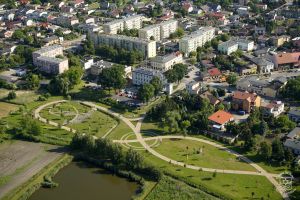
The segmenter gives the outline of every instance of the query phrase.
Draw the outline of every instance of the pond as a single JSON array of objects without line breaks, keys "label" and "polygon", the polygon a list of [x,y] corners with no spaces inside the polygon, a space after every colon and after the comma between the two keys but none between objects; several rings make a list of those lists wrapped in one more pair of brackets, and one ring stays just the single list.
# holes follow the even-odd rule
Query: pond
[{"label": "pond", "polygon": [[104,169],[98,168],[83,162],[72,162],[67,166],[62,169],[54,176],[53,181],[59,184],[59,186],[55,188],[49,189],[41,188],[34,193],[29,199],[30,200],[83,200],[110,199],[127,200],[131,199],[131,196],[134,195],[138,185],[133,182],[129,182],[127,179],[118,177],[111,174]]}]

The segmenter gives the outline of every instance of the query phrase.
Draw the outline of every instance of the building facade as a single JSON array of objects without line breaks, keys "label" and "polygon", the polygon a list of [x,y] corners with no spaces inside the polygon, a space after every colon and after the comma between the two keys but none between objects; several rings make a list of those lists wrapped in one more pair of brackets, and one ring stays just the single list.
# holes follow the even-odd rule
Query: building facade
[{"label": "building facade", "polygon": [[103,30],[105,34],[116,34],[119,32],[117,31],[122,31],[125,29],[140,29],[142,26],[142,21],[143,17],[140,15],[135,15],[122,19],[114,20],[103,25]]},{"label": "building facade", "polygon": [[157,70],[164,72],[165,72],[171,69],[173,65],[184,62],[183,61],[183,57],[181,53],[180,52],[176,52],[165,56],[157,56],[154,58],[150,60],[150,66],[147,67],[152,69]]},{"label": "building facade", "polygon": [[206,42],[210,41],[214,38],[215,34],[215,28],[211,27],[203,27],[189,35],[182,38],[179,42],[179,50],[185,54],[185,56],[188,56],[189,53],[197,50],[197,47],[203,47]]},{"label": "building facade", "polygon": [[168,83],[167,82],[165,77],[161,71],[145,68],[138,68],[132,71],[132,83],[135,85],[144,85],[146,83],[150,83],[150,82],[154,77],[158,77],[162,82],[164,84]]},{"label": "building facade", "polygon": [[238,50],[238,43],[233,41],[227,41],[225,42],[224,42],[218,45],[218,51],[222,53],[223,54],[229,55],[234,52]]}]

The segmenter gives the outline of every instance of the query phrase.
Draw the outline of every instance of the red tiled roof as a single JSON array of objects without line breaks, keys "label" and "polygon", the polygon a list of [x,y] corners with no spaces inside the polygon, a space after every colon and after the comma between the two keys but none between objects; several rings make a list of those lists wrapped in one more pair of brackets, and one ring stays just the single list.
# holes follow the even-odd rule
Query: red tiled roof
[{"label": "red tiled roof", "polygon": [[300,52],[295,52],[293,53],[284,53],[275,55],[275,58],[278,64],[296,63],[299,62],[300,58]]},{"label": "red tiled roof", "polygon": [[210,116],[209,117],[208,119],[211,121],[215,122],[221,125],[222,125],[232,120],[233,120],[233,115],[225,111],[221,110],[220,110],[216,112]]},{"label": "red tiled roof", "polygon": [[235,93],[234,91],[233,97],[234,99],[238,99],[243,100],[248,99],[252,102],[254,102],[256,100],[257,96],[257,94],[255,93],[250,93],[246,92],[236,91]]},{"label": "red tiled roof", "polygon": [[216,76],[221,75],[221,73],[219,69],[217,68],[211,68],[213,69],[209,69],[208,72],[210,76]]}]

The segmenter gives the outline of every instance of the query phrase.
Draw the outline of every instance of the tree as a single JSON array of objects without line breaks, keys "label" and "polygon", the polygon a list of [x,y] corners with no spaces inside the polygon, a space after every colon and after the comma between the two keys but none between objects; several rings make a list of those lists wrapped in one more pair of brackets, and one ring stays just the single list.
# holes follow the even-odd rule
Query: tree
[{"label": "tree", "polygon": [[162,118],[160,126],[165,127],[167,127],[169,132],[172,133],[177,133],[179,130],[179,125],[178,123],[181,118],[180,114],[178,113],[180,112],[174,111],[169,111],[165,114],[167,115],[163,118]]},{"label": "tree", "polygon": [[138,169],[142,168],[144,159],[139,153],[135,151],[131,148],[126,152],[125,160],[126,166],[130,169]]},{"label": "tree", "polygon": [[15,92],[14,91],[10,91],[8,94],[7,99],[10,100],[15,99],[17,96]]},{"label": "tree", "polygon": [[29,74],[26,78],[26,87],[29,89],[34,90],[32,89],[36,89],[38,88],[40,84],[40,80],[38,75],[34,74]]},{"label": "tree", "polygon": [[191,125],[190,121],[188,120],[183,120],[180,125],[182,130],[184,133],[185,134],[186,134],[188,129]]},{"label": "tree", "polygon": [[65,76],[56,76],[51,80],[49,84],[48,89],[51,94],[62,95],[67,95],[68,92],[70,88],[70,83],[67,77]]},{"label": "tree", "polygon": [[75,66],[73,67],[72,67],[61,75],[64,76],[68,79],[68,80],[70,84],[70,88],[74,88],[73,87],[81,82],[81,77],[82,77],[84,72],[82,68],[79,66]]},{"label": "tree", "polygon": [[224,42],[229,40],[230,38],[230,36],[229,35],[225,33],[226,34],[222,34],[220,39]]},{"label": "tree", "polygon": [[12,36],[13,39],[19,39],[17,40],[24,39],[26,36],[22,30],[21,29],[17,29],[16,32],[15,30]]},{"label": "tree", "polygon": [[110,157],[113,163],[117,165],[121,164],[124,160],[124,153],[123,155],[122,147],[117,144],[112,144],[110,152]]},{"label": "tree", "polygon": [[295,128],[296,124],[289,119],[288,116],[284,115],[280,115],[275,121],[275,125],[276,127],[281,128],[282,131],[289,131]]},{"label": "tree", "polygon": [[231,85],[235,85],[237,81],[237,77],[236,73],[230,73],[227,77],[226,79],[229,84]]},{"label": "tree", "polygon": [[140,100],[141,99],[144,102],[148,102],[154,95],[155,89],[153,85],[147,83],[145,84],[139,88],[138,92],[138,96]]},{"label": "tree", "polygon": [[268,133],[269,129],[267,122],[266,122],[263,120],[262,119],[259,125],[260,134],[264,136]]},{"label": "tree", "polygon": [[94,55],[95,53],[95,49],[94,44],[90,37],[89,36],[88,34],[87,37],[85,41],[84,42],[83,46],[83,50],[85,54]]},{"label": "tree", "polygon": [[282,161],[284,158],[284,150],[282,142],[278,139],[280,138],[275,138],[277,139],[273,140],[272,145],[272,155],[273,159],[277,160],[278,161]]},{"label": "tree", "polygon": [[125,75],[124,66],[120,65],[115,65],[111,67],[103,69],[101,73],[99,75],[99,84],[105,88],[108,88],[109,90],[112,88],[116,90],[117,89],[121,89],[125,86],[126,82]]},{"label": "tree", "polygon": [[150,83],[154,88],[154,95],[157,96],[158,96],[158,94],[162,91],[163,87],[162,80],[161,82],[160,78],[155,76],[155,78],[154,76],[150,82]]},{"label": "tree", "polygon": [[269,161],[270,157],[271,159],[272,153],[272,146],[268,143],[264,141],[260,143],[260,148],[259,153],[262,157],[264,160]]}]

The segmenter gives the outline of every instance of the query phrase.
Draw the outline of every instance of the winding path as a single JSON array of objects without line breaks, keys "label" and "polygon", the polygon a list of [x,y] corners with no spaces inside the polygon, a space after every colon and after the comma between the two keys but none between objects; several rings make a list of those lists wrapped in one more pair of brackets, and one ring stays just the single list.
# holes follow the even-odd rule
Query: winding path
[{"label": "winding path", "polygon": [[[128,141],[115,140],[114,142],[123,143],[130,142],[130,141],[134,142],[138,142],[149,152],[153,155],[167,162],[180,166],[195,170],[201,170],[209,172],[214,172],[232,174],[240,174],[257,175],[264,176],[274,185],[276,189],[281,195],[285,199],[289,199],[288,194],[284,190],[282,186],[278,183],[274,177],[275,175],[267,172],[261,167],[246,157],[238,153],[219,144],[209,141],[198,138],[191,137],[177,136],[157,136],[160,138],[165,138],[165,139],[169,138],[188,139],[196,141],[204,142],[206,143],[222,149],[238,157],[249,164],[257,170],[257,172],[248,171],[230,170],[224,170],[209,168],[205,168],[197,166],[185,164],[186,163],[176,161],[169,158],[157,152],[148,145],[145,141],[153,139],[157,139],[157,137],[143,138],[140,132],[142,123],[144,119],[144,117],[139,118],[139,120],[136,126],[132,124],[130,119],[126,118],[120,114],[108,109],[90,102],[85,102],[85,101],[81,104],[88,106],[110,114],[118,118],[128,125],[133,131],[137,139]],[[51,102],[44,105],[35,110],[34,116],[40,120],[46,122],[46,120],[40,117],[39,112],[46,107],[57,102]]]}]

